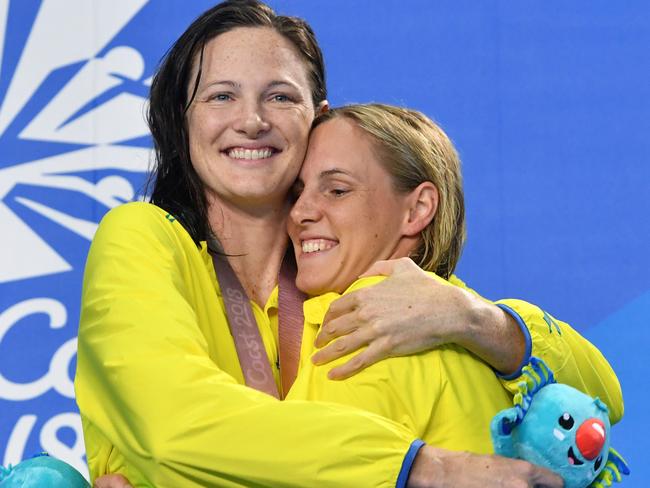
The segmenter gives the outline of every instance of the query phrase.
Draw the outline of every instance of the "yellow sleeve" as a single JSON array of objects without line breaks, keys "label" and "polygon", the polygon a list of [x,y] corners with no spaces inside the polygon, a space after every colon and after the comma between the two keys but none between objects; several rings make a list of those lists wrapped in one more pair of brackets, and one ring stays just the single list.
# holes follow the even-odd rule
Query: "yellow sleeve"
[{"label": "yellow sleeve", "polygon": [[[568,324],[557,320],[535,305],[516,299],[502,299],[493,303],[508,311],[519,323],[527,337],[527,356],[522,363],[522,367],[532,355],[543,359],[553,371],[558,382],[570,385],[594,397],[598,397],[608,405],[611,424],[617,423],[622,417],[624,408],[621,387],[612,367],[598,349]],[[521,377],[517,374],[501,378],[503,384],[512,394],[516,393],[516,386]],[[452,276],[449,282],[480,296],[456,276]]]},{"label": "yellow sleeve", "polygon": [[192,294],[188,286],[188,259],[179,236],[150,204],[128,204],[112,211],[103,219],[91,246],[84,279],[78,349],[78,364],[75,382],[77,399],[84,423],[90,466],[93,479],[102,472],[95,455],[111,456],[117,451],[125,460],[133,486],[178,487],[307,487],[395,486],[404,458],[415,436],[405,428],[379,416],[336,405],[295,401],[282,402],[239,384],[210,359],[208,341],[198,325]]},{"label": "yellow sleeve", "polygon": [[[570,385],[594,397],[599,397],[609,408],[610,421],[614,424],[622,418],[624,409],[621,387],[612,367],[597,348],[566,323],[557,320],[535,305],[516,299],[506,299],[495,302],[515,312],[522,320],[530,335],[531,355],[543,359],[552,370],[558,382]],[[504,385],[513,393],[520,378],[509,378],[503,380]]]}]

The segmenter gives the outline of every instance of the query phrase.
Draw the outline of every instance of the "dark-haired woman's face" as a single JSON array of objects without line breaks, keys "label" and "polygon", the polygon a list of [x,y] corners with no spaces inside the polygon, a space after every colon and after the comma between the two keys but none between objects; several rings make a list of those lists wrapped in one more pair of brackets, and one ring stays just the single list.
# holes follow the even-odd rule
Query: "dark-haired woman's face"
[{"label": "dark-haired woman's face", "polygon": [[[298,173],[305,155],[310,127],[315,115],[307,69],[299,54],[291,43],[275,31],[268,28],[238,28],[219,35],[205,45],[200,84],[194,100],[187,114],[190,154],[193,165],[204,185],[209,202],[227,203],[239,207],[258,207],[283,203],[287,192]],[[199,67],[195,65],[190,79],[194,79]]]}]

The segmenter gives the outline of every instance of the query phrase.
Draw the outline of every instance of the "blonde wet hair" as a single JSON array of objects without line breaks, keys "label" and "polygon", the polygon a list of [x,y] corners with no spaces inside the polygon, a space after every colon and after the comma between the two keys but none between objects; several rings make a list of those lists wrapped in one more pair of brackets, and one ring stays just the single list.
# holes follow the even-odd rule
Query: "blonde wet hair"
[{"label": "blonde wet hair", "polygon": [[431,222],[421,232],[420,243],[411,257],[422,269],[433,272],[448,279],[453,272],[460,257],[465,239],[464,200],[460,159],[451,141],[442,129],[425,115],[418,111],[394,106],[373,103],[348,105],[330,110],[319,116],[314,122],[313,128],[337,117],[343,117],[352,121],[370,136],[379,161],[391,176],[394,189],[402,193],[410,192],[426,180],[432,182],[438,190],[439,200],[436,212]]}]

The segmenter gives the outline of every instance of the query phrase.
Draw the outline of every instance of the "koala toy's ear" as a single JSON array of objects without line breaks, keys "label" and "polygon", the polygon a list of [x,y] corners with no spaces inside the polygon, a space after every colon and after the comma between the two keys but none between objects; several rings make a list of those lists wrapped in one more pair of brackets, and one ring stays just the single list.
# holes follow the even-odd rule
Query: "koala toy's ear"
[{"label": "koala toy's ear", "polygon": [[495,415],[492,420],[490,428],[495,454],[512,458],[516,457],[512,435],[512,430],[518,418],[517,408],[511,408],[503,410]]}]

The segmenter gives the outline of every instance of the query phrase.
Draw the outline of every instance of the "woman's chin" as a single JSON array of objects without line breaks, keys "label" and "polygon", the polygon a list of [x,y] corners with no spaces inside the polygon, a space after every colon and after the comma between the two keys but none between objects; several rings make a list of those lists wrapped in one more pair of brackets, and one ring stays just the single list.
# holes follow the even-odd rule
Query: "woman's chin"
[{"label": "woman's chin", "polygon": [[308,274],[303,275],[299,272],[296,279],[296,284],[297,288],[311,297],[326,294],[324,293],[334,292],[342,294],[354,280],[350,281],[350,283],[343,283],[344,280],[323,280],[315,279],[316,274]]},{"label": "woman's chin", "polygon": [[312,279],[300,279],[300,273],[296,279],[296,285],[299,290],[311,297],[321,295],[327,292],[326,283],[320,283],[316,282]]}]

